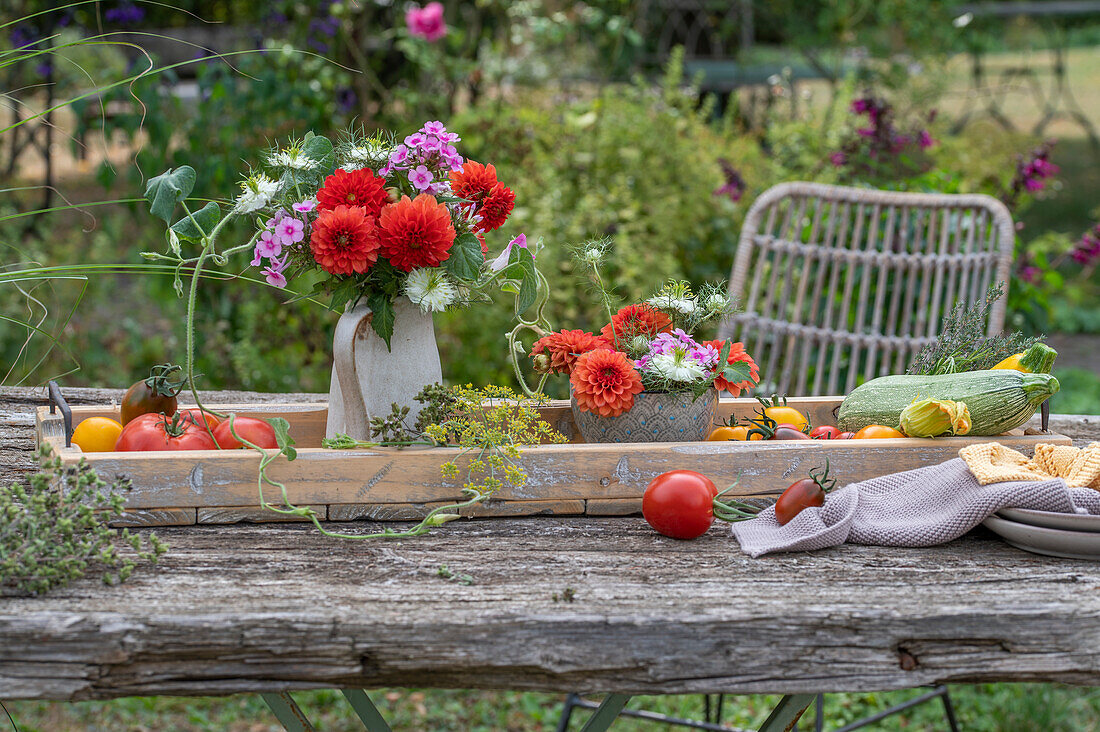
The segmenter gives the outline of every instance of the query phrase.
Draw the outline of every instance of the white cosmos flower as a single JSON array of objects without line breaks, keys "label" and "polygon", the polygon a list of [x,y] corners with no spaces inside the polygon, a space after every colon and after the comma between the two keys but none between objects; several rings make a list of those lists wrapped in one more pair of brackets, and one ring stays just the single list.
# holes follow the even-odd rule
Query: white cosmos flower
[{"label": "white cosmos flower", "polygon": [[647,303],[664,310],[674,310],[683,314],[690,314],[696,311],[697,306],[694,299],[686,298],[668,297],[658,296],[648,300]]},{"label": "white cosmos flower", "polygon": [[258,210],[266,206],[279,189],[279,183],[262,174],[254,174],[241,182],[242,193],[237,198],[234,209],[238,214],[247,214]]},{"label": "white cosmos flower", "polygon": [[668,353],[656,355],[649,359],[648,367],[662,377],[672,381],[685,382],[691,382],[705,378],[707,373],[699,362],[689,356],[686,348],[676,348]]},{"label": "white cosmos flower", "polygon": [[447,277],[442,269],[425,267],[412,270],[406,277],[404,291],[407,297],[415,304],[419,305],[423,311],[442,311],[455,302],[458,294],[457,288]]}]

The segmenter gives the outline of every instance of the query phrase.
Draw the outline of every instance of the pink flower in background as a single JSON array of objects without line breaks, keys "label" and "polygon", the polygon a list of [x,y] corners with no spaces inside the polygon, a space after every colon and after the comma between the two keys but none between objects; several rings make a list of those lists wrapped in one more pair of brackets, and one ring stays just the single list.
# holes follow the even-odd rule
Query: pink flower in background
[{"label": "pink flower in background", "polygon": [[829,159],[832,164],[837,167],[841,167],[847,163],[847,154],[841,151],[839,151],[831,154]]},{"label": "pink flower in background", "polygon": [[427,41],[434,42],[443,38],[447,32],[446,24],[443,16],[444,12],[443,5],[439,2],[430,2],[422,7],[414,5],[407,10],[405,18],[408,31],[412,36],[422,38]]},{"label": "pink flower in background", "polygon": [[275,228],[275,234],[281,241],[282,245],[289,246],[304,239],[304,226],[303,222],[296,218],[286,217],[279,222]]},{"label": "pink flower in background", "polygon": [[307,199],[301,202],[292,205],[293,210],[299,213],[307,213],[313,210],[316,206],[316,201],[312,199]]},{"label": "pink flower in background", "polygon": [[419,165],[416,169],[410,170],[408,175],[410,183],[419,191],[425,191],[430,185],[435,176],[423,165]]},{"label": "pink flower in background", "polygon": [[927,149],[935,145],[935,140],[927,130],[921,130],[918,135],[918,140],[917,138],[918,145],[922,150]]},{"label": "pink flower in background", "polygon": [[1039,281],[1042,275],[1042,271],[1040,268],[1030,265],[1029,265],[1022,268],[1019,273],[1020,277],[1025,281],[1033,284]]}]

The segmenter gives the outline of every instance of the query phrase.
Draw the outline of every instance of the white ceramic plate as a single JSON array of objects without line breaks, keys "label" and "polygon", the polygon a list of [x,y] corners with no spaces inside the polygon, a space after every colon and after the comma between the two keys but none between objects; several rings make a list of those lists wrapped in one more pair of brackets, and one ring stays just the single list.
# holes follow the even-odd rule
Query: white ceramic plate
[{"label": "white ceramic plate", "polygon": [[1029,509],[1005,508],[996,513],[999,516],[1014,522],[1049,528],[1083,532],[1100,532],[1100,515],[1063,513],[1034,510]]},{"label": "white ceramic plate", "polygon": [[1059,557],[1100,561],[1100,533],[1073,531],[1035,526],[1019,523],[991,515],[982,524],[1002,537],[1011,545],[1029,552]]}]

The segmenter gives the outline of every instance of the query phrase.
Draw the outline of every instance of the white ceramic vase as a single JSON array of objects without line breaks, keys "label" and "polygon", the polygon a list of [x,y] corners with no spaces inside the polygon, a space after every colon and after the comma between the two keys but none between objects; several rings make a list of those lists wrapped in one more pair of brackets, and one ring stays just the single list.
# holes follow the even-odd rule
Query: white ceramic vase
[{"label": "white ceramic vase", "polygon": [[330,386],[328,415],[326,433],[329,438],[340,432],[360,440],[370,439],[370,418],[389,414],[393,403],[410,407],[409,422],[414,421],[422,405],[413,399],[425,386],[442,381],[441,365],[435,337],[432,314],[424,312],[405,297],[399,297],[395,303],[395,320],[390,350],[371,326],[372,310],[362,302],[347,310],[339,319],[334,336],[333,352],[334,360]]}]

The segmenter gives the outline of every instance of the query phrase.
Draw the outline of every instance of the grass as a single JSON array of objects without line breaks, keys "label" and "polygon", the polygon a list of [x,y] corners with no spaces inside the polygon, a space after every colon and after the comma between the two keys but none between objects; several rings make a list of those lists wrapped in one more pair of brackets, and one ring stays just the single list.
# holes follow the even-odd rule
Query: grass
[{"label": "grass", "polygon": [[[153,697],[79,703],[9,702],[7,706],[24,732],[278,732],[282,729],[258,695],[238,695],[226,697],[194,698]],[[407,730],[442,732],[533,732],[555,729],[564,695],[512,692],[420,690],[375,690],[369,694],[396,732]],[[1100,728],[1100,695],[1094,690],[1048,684],[953,685],[951,694],[961,728],[972,732],[1016,732],[1027,729],[1048,732],[1076,732]],[[894,692],[834,694],[825,697],[826,729],[834,729],[918,695],[921,689]],[[325,691],[295,693],[295,698],[320,732],[339,732],[363,729],[338,691]],[[934,700],[867,729],[930,732],[945,729],[942,704]],[[755,728],[763,721],[778,698],[774,696],[728,697],[723,721],[731,726]],[[704,713],[701,695],[634,698],[629,707],[700,719]],[[612,728],[617,732],[648,732],[668,727],[622,717]],[[574,714],[570,730],[579,730],[590,713],[580,709]]]}]

